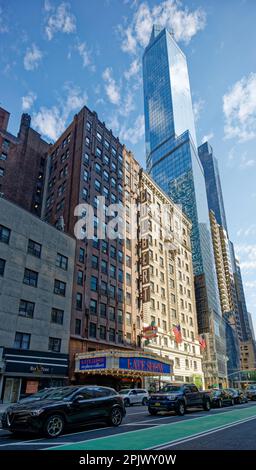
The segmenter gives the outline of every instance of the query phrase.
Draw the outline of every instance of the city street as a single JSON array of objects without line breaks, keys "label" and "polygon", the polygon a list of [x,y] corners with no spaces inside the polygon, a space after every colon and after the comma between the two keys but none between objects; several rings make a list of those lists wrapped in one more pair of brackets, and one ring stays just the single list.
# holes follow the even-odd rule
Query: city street
[{"label": "city street", "polygon": [[152,416],[148,414],[147,407],[141,406],[134,406],[127,409],[127,414],[121,426],[117,428],[109,427],[100,424],[87,426],[83,429],[79,428],[72,431],[68,431],[57,439],[46,439],[39,436],[27,435],[14,436],[0,428],[0,450],[42,450],[47,449],[66,450],[134,450],[157,449],[183,450],[187,449],[200,450],[212,449],[239,450],[256,450],[256,402],[250,402],[246,404],[220,409],[212,409],[209,413],[196,409],[190,410],[183,418],[172,414]]}]

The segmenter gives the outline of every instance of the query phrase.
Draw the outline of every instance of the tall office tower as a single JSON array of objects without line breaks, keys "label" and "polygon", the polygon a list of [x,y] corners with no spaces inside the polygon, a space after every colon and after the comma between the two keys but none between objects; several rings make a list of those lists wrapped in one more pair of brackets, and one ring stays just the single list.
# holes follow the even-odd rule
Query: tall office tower
[{"label": "tall office tower", "polygon": [[31,117],[27,114],[22,114],[19,131],[16,137],[8,131],[9,113],[0,107],[0,191],[3,196],[38,216],[41,215],[44,181],[46,159],[48,150],[50,146],[35,130],[30,127]]},{"label": "tall office tower", "polygon": [[217,160],[213,153],[213,150],[211,146],[207,141],[198,147],[198,152],[200,160],[204,170],[206,188],[209,211],[213,211],[215,215],[216,220],[219,226],[223,227],[228,235],[228,231],[225,212],[223,196]]},{"label": "tall office tower", "polygon": [[[82,239],[77,239],[71,322],[70,357],[71,371],[71,378],[74,378],[74,355],[78,353],[110,349],[124,349],[128,351],[140,346],[140,318],[136,315],[139,295],[137,281],[138,276],[135,268],[137,261],[137,244],[126,231],[124,239],[113,233],[113,240],[106,236],[106,225],[97,214],[99,203],[99,195],[106,198],[101,208],[106,216],[106,224],[110,219],[113,211],[107,215],[108,207],[112,204],[136,204],[137,200],[139,179],[139,165],[132,156],[98,117],[85,106],[74,118],[72,123],[51,147],[47,171],[48,187],[46,191],[44,212],[45,220],[73,235],[76,222],[80,223],[79,235]],[[82,205],[87,204],[93,209],[93,220],[90,224],[86,218],[89,208]],[[98,226],[103,229],[102,239],[97,233]],[[91,227],[93,229],[92,238],[88,238]],[[93,375],[92,380],[97,380],[97,376]]]},{"label": "tall office tower", "polygon": [[[202,368],[202,356],[199,343],[193,274],[193,270],[190,235],[192,226],[190,221],[177,205],[170,199],[150,177],[147,173],[141,170],[140,179],[140,233],[141,237],[139,254],[141,297],[142,301],[141,305],[144,337],[142,344],[145,350],[173,360],[173,380],[180,382],[193,382],[202,387],[204,383]],[[180,342],[174,333],[178,325],[180,329]],[[154,331],[158,332],[154,338]],[[147,341],[147,334],[151,339]],[[171,380],[163,377],[162,380]]]},{"label": "tall office tower", "polygon": [[[234,375],[236,370],[240,370],[240,355],[239,348],[233,346],[242,340],[242,333],[238,303],[235,285],[232,255],[228,233],[221,183],[218,166],[218,162],[209,143],[205,141],[198,149],[198,154],[204,170],[207,194],[208,206],[210,213],[210,218],[213,240],[214,250],[222,312],[226,320],[233,329],[233,337],[231,334],[230,328],[226,327],[226,338],[228,353],[228,374],[231,380]],[[228,295],[228,304],[223,303],[224,295],[224,286],[221,275],[221,265],[224,271],[224,277]],[[217,240],[219,240],[220,246],[220,257],[218,246]],[[227,342],[231,341],[232,346]]]},{"label": "tall office tower", "polygon": [[159,186],[177,203],[181,204],[185,212],[192,222],[192,248],[199,332],[205,334],[207,338],[207,347],[204,354],[204,372],[207,385],[218,383],[225,383],[227,371],[226,366],[225,341],[224,325],[222,320],[211,236],[203,169],[198,156],[191,96],[186,58],[175,41],[172,34],[167,30],[154,26],[149,43],[145,50],[143,58],[144,101],[145,117],[146,148],[147,170]]},{"label": "tall office tower", "polygon": [[251,331],[252,338],[255,342],[255,334],[252,318],[252,314],[250,312],[246,312],[248,313],[248,317],[250,329]]}]

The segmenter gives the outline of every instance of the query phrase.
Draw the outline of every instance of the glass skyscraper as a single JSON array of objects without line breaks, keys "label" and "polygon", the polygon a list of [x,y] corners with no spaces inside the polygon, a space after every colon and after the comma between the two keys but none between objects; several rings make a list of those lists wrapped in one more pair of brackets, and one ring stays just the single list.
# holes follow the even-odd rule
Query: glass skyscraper
[{"label": "glass skyscraper", "polygon": [[213,150],[211,146],[207,141],[198,147],[198,154],[204,170],[206,187],[208,203],[209,210],[213,210],[218,224],[223,227],[228,234],[226,218],[223,197],[220,178],[218,166],[218,162],[216,158],[213,153]]},{"label": "glass skyscraper", "polygon": [[178,204],[182,205],[183,210],[192,221],[192,245],[199,332],[208,335],[208,345],[207,352],[204,358],[204,370],[207,384],[222,383],[226,375],[225,337],[224,325],[222,321],[210,229],[207,200],[203,169],[198,154],[190,88],[186,58],[175,41],[171,32],[154,25],[149,43],[145,50],[143,57],[143,74],[147,170],[159,186]]}]

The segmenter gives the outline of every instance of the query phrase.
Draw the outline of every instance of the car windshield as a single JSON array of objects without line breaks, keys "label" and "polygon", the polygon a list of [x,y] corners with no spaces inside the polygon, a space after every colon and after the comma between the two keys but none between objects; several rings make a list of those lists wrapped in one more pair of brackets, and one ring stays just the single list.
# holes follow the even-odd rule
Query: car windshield
[{"label": "car windshield", "polygon": [[59,388],[55,390],[53,390],[46,396],[51,400],[61,400],[66,399],[78,389],[74,387],[66,387],[62,388]]},{"label": "car windshield", "polygon": [[124,395],[129,393],[130,390],[128,389],[122,389],[124,390],[120,390],[119,393],[120,394],[122,395],[123,393]]},{"label": "car windshield", "polygon": [[160,389],[161,394],[162,393],[177,392],[181,390],[181,386],[175,385],[167,385]]},{"label": "car windshield", "polygon": [[211,392],[212,396],[216,396],[220,395],[220,391],[218,390],[214,390]]}]

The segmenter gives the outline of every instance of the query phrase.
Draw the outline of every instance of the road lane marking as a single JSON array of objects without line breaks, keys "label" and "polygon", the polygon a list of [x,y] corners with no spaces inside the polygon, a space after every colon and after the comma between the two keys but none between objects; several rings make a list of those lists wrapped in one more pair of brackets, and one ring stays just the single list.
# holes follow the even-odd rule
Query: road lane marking
[{"label": "road lane marking", "polygon": [[180,445],[180,444],[188,442],[192,440],[197,439],[200,437],[204,437],[215,433],[229,428],[234,427],[239,425],[256,419],[256,416],[242,420],[240,420],[231,424],[222,426],[215,428],[210,431],[208,431],[196,434],[190,437],[183,439],[178,439],[174,441],[169,441],[169,443],[165,443],[165,444],[160,446],[150,447],[144,450],[160,450],[165,449],[171,447],[175,445]]}]

